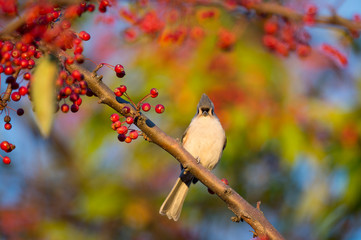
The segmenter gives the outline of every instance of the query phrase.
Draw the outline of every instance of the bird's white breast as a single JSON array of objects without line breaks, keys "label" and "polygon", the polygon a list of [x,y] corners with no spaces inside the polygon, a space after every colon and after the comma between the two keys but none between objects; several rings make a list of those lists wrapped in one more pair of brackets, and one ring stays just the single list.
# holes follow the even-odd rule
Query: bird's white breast
[{"label": "bird's white breast", "polygon": [[225,141],[225,134],[220,122],[219,122],[218,118],[214,117],[207,116],[207,117],[202,116],[198,117],[196,116],[192,121],[187,131],[183,144],[186,150],[188,151],[196,158],[198,157],[202,165],[209,169],[213,169],[216,165],[221,157],[223,148]]}]

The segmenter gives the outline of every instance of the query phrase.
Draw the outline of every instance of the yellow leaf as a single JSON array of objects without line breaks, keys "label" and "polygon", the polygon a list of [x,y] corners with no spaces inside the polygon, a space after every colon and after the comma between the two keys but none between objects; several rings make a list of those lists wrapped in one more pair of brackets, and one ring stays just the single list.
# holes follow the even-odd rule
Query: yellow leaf
[{"label": "yellow leaf", "polygon": [[55,111],[55,103],[56,99],[55,82],[58,75],[58,64],[56,60],[51,55],[46,55],[39,60],[36,66],[31,83],[31,97],[33,105],[34,105],[36,121],[42,135],[45,137],[49,136],[52,124]]}]

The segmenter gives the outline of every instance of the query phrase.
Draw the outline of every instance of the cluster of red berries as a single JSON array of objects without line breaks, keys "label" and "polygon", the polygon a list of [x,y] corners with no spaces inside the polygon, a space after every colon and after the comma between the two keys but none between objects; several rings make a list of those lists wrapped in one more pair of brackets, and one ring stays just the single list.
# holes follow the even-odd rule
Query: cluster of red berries
[{"label": "cluster of red berries", "polygon": [[[37,50],[36,46],[33,44],[28,44],[22,41],[16,41],[15,43],[8,41],[0,41],[0,73],[4,73],[5,75],[9,75],[18,74],[20,70],[29,70],[33,68],[35,64],[34,59],[42,56],[41,52]],[[27,76],[24,76],[25,80],[29,80],[31,75],[27,74]],[[7,80],[10,81],[12,80]]]},{"label": "cluster of red berries", "polygon": [[[20,108],[16,110],[7,105],[11,101],[17,102],[24,96],[28,94],[29,81],[32,75],[28,71],[34,67],[35,63],[34,59],[41,57],[41,52],[37,49],[35,44],[26,43],[21,40],[12,42],[10,41],[0,41],[0,74],[8,75],[4,81],[0,83],[4,83],[8,86],[5,91],[0,93],[0,116],[3,112],[5,113],[4,120],[4,129],[8,130],[12,129],[10,111],[15,111],[19,117],[24,114],[24,110]],[[12,151],[16,146],[5,141],[1,142],[1,143],[1,149],[8,153]],[[10,157],[2,157],[3,163],[8,164],[10,163]],[[22,75],[22,78],[18,77]]]},{"label": "cluster of red berries", "polygon": [[311,48],[308,43],[310,39],[310,35],[302,28],[298,27],[287,21],[281,18],[275,17],[266,20],[264,24],[264,29],[263,44],[269,49],[274,51],[283,56],[288,56],[291,51],[296,51],[299,56],[302,57],[308,56],[311,52]]},{"label": "cluster of red berries", "polygon": [[[110,116],[110,120],[112,121],[112,126],[111,124],[112,129],[118,133],[118,140],[122,142],[130,143],[133,140],[137,139],[139,135],[138,131],[129,128],[132,123],[133,125],[134,119],[133,117],[126,117],[125,121],[120,121],[120,117],[119,115],[115,113]],[[126,112],[129,109],[125,109]],[[128,126],[127,126],[123,124],[128,124]]]},{"label": "cluster of red berries", "polygon": [[[45,2],[40,3],[36,2],[28,4],[26,10],[23,14],[24,24],[16,29],[18,39],[4,41],[0,39],[0,74],[9,75],[0,82],[8,85],[0,94],[0,114],[5,113],[4,122],[4,127],[6,131],[12,128],[10,112],[15,110],[18,116],[24,115],[24,110],[20,108],[16,110],[7,105],[10,101],[17,102],[21,100],[23,96],[29,95],[31,90],[31,73],[29,72],[35,65],[35,59],[42,57],[41,46],[44,42],[51,46],[65,50],[72,49],[74,56],[69,56],[63,64],[71,64],[75,61],[81,64],[84,60],[83,51],[83,41],[88,41],[91,37],[88,32],[82,31],[76,33],[71,28],[71,21],[86,12],[93,12],[96,6],[85,1],[78,4],[69,5],[64,7],[60,7],[56,4]],[[64,102],[57,108],[64,112],[77,112],[82,102],[82,95],[92,96],[93,94],[85,82],[81,73],[76,70],[70,73],[63,70],[59,73],[56,85],[59,91],[57,98],[59,102]],[[10,0],[5,3],[0,3],[0,10],[10,16],[15,16],[17,12],[15,1]],[[110,6],[110,0],[101,0],[99,3],[99,12],[105,12],[106,8]],[[124,77],[125,74],[124,69],[121,65],[116,65],[115,70],[118,77]],[[6,146],[7,141],[3,141],[2,150],[9,152],[9,150]],[[10,163],[10,159],[4,156],[3,161]],[[11,144],[11,151],[16,146]],[[71,104],[67,104],[66,100],[70,100]]]},{"label": "cluster of red berries", "polygon": [[125,95],[131,101],[134,106],[137,106],[137,109],[139,112],[140,108],[145,112],[147,112],[153,107],[157,113],[161,114],[162,113],[165,111],[165,107],[161,104],[157,104],[156,106],[153,106],[148,103],[144,103],[145,100],[150,97],[155,98],[159,95],[158,91],[156,88],[152,88],[150,91],[150,93],[143,97],[138,103],[139,104],[134,104],[127,94],[126,95],[127,87],[124,85],[120,85],[120,87],[116,88],[114,91],[115,95],[119,97]]},{"label": "cluster of red berries", "polygon": [[[148,103],[144,103],[145,100],[150,97],[155,98],[159,95],[157,88],[151,88],[150,93],[145,96],[136,104],[131,99],[126,92],[128,88],[124,85],[121,85],[115,89],[114,92],[117,97],[125,96],[132,104],[136,108],[138,112],[141,110],[147,112],[153,107],[158,114],[163,113],[165,109],[162,104],[157,104],[156,106],[152,106]],[[122,125],[126,123],[130,125],[134,123],[134,118],[129,116],[122,122],[119,120],[120,118],[118,114],[112,114],[110,118],[112,122],[112,129],[118,132],[118,141],[129,143],[133,140],[137,138],[139,134],[138,131],[134,130],[129,131],[129,127]],[[122,114],[127,114],[130,112],[130,108],[125,106],[122,110]],[[128,131],[130,133],[127,135]]]},{"label": "cluster of red berries", "polygon": [[148,112],[152,107],[154,108],[156,113],[160,114],[164,112],[165,111],[165,107],[161,104],[157,104],[156,106],[153,106],[148,103],[143,103],[146,99],[150,97],[155,98],[158,96],[158,90],[155,88],[153,88],[149,91],[151,92],[141,99],[141,100],[138,104],[138,110],[140,106],[141,103],[141,108],[144,112]]},{"label": "cluster of red berries", "polygon": [[[15,145],[12,144],[7,141],[2,141],[0,144],[0,149],[6,152],[6,153],[10,153],[11,151],[15,149]],[[0,157],[1,157],[4,164],[10,164],[11,162],[10,158],[6,156],[4,157],[0,155]]]},{"label": "cluster of red berries", "polygon": [[[225,185],[229,185],[229,183],[227,179],[226,178],[222,178],[221,180]],[[214,194],[214,192],[210,189],[208,187],[208,191],[210,194]]]},{"label": "cluster of red berries", "polygon": [[[4,109],[5,114],[4,121],[5,123],[4,128],[9,131],[12,127],[10,115],[10,110],[16,111],[19,116],[23,115],[24,111],[23,109],[14,110],[14,109],[8,106],[8,102],[11,100],[15,102],[19,101],[22,97],[28,94],[28,88],[31,75],[28,71],[34,67],[35,63],[34,59],[40,57],[41,53],[36,49],[35,45],[31,44],[24,43],[23,41],[9,42],[11,41],[0,41],[0,74],[3,73],[8,76],[6,77],[5,82],[8,86],[6,90],[0,94],[0,115]],[[23,74],[23,78],[18,78],[19,74]],[[26,83],[22,86],[20,84],[24,82]],[[24,75],[22,71],[25,71]],[[1,81],[0,84],[1,87]]]},{"label": "cluster of red berries", "polygon": [[69,36],[72,41],[73,50],[74,58],[72,57],[67,58],[65,62],[65,63],[69,65],[74,63],[74,60],[78,63],[80,64],[84,62],[84,56],[82,55],[84,48],[83,50],[83,46],[82,42],[90,40],[91,37],[90,34],[84,31],[80,31],[77,38],[75,35]]},{"label": "cluster of red berries", "polygon": [[[191,29],[189,29],[185,26],[181,25],[170,28],[166,28],[166,23],[171,24],[179,17],[177,12],[173,10],[170,14],[164,16],[153,11],[148,11],[142,16],[138,16],[131,11],[123,7],[119,11],[120,16],[132,26],[124,30],[124,37],[126,41],[131,42],[135,41],[140,32],[147,34],[153,37],[158,36],[159,43],[164,45],[173,44],[181,44],[188,37],[192,40],[198,40],[203,38],[205,34],[203,28],[198,26]],[[221,50],[228,50],[232,48],[236,41],[236,35],[232,31],[221,28],[218,33],[217,38],[218,38],[217,45]],[[210,8],[208,9],[200,9],[196,15],[199,21],[208,21],[217,18],[220,12],[215,8]]]},{"label": "cluster of red berries", "polygon": [[[56,82],[56,86],[60,89],[57,98],[58,102],[63,101],[64,103],[60,106],[60,110],[66,114],[69,110],[74,113],[78,111],[83,99],[80,97],[85,95],[89,97],[93,95],[92,91],[88,87],[87,83],[83,80],[84,76],[77,70],[74,70],[70,75],[67,71],[63,70],[59,74],[58,78]],[[68,99],[73,103],[69,108],[69,104],[65,100]]]}]

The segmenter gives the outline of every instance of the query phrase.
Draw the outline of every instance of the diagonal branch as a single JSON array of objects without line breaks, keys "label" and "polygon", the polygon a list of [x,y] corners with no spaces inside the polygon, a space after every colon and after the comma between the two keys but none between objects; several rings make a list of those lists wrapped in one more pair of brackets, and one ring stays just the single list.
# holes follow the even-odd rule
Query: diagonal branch
[{"label": "diagonal branch", "polygon": [[[189,152],[187,152],[179,142],[166,134],[149,119],[143,114],[138,115],[138,113],[134,107],[125,100],[122,103],[118,102],[112,90],[102,82],[100,78],[93,72],[91,72],[76,64],[66,66],[67,70],[71,72],[78,69],[84,76],[84,80],[87,82],[88,86],[95,94],[99,98],[101,103],[105,104],[125,116],[129,116],[136,117],[134,122],[152,142],[156,144],[168,152],[175,158],[206,186],[214,192],[226,203],[228,208],[237,216],[231,219],[238,222],[242,219],[250,225],[254,230],[257,236],[275,240],[284,239],[280,234],[269,222],[260,210],[252,206],[235,191],[225,184],[206,168],[199,164],[197,162]],[[130,107],[130,112],[126,114],[122,111],[125,106]]]}]

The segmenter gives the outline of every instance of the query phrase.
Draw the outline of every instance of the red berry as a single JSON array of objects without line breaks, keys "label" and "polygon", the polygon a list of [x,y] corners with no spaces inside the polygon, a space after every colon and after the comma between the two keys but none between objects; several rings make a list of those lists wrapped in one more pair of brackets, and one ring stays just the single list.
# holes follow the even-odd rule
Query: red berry
[{"label": "red berry", "polygon": [[221,180],[224,184],[229,185],[229,183],[227,179],[226,178],[222,178]]},{"label": "red berry", "polygon": [[304,57],[309,55],[311,51],[311,47],[307,45],[301,44],[299,45],[298,45],[297,49],[297,53],[300,57]]},{"label": "red berry", "polygon": [[126,114],[130,112],[130,108],[125,106],[126,107],[123,107],[122,111],[125,115]]},{"label": "red berry", "polygon": [[142,110],[146,112],[147,112],[151,109],[151,105],[148,103],[143,103],[142,106]]},{"label": "red berry", "polygon": [[269,20],[265,22],[264,26],[264,30],[266,34],[275,34],[277,32],[278,28],[277,22],[273,20]]},{"label": "red berry", "polygon": [[95,10],[95,6],[92,4],[90,4],[86,7],[87,11],[92,12]]},{"label": "red berry", "polygon": [[113,123],[119,121],[120,118],[118,114],[115,113],[111,115],[110,118],[110,119]]},{"label": "red berry", "polygon": [[6,156],[4,157],[3,158],[3,163],[7,165],[9,165],[11,162],[10,158]]},{"label": "red berry", "polygon": [[85,60],[83,55],[79,54],[75,54],[75,60],[78,61],[76,62],[80,64],[84,62],[84,60]]},{"label": "red berry", "polygon": [[116,73],[119,73],[124,72],[124,68],[121,64],[117,64],[114,69]]},{"label": "red berry", "polygon": [[23,58],[20,62],[20,64],[21,68],[25,69],[28,68],[29,64],[28,60],[24,59]]},{"label": "red berry", "polygon": [[10,143],[10,147],[8,151],[6,152],[10,152],[15,149],[15,145],[14,145]]},{"label": "red berry", "polygon": [[66,64],[69,65],[73,64],[74,62],[74,58],[67,58],[65,61]]},{"label": "red berry", "polygon": [[6,68],[5,66],[4,72],[6,75],[10,75],[14,73],[15,71],[13,67],[11,66],[7,66]]},{"label": "red berry", "polygon": [[132,140],[128,135],[125,139],[126,144],[127,143],[130,143]]},{"label": "red berry", "polygon": [[75,38],[73,41],[73,43],[74,45],[78,45],[82,43],[82,40],[79,38]]},{"label": "red berry", "polygon": [[131,132],[130,130],[129,137],[132,139],[137,139],[138,135],[139,135],[137,131],[136,130],[132,130]]},{"label": "red berry", "polygon": [[281,55],[286,57],[286,55],[287,57],[289,53],[289,49],[288,45],[282,42],[278,42],[276,46],[276,51]]},{"label": "red berry", "polygon": [[72,104],[71,107],[71,112],[75,113],[76,112],[79,110],[79,106],[75,104]]},{"label": "red berry", "polygon": [[76,93],[72,93],[69,98],[72,102],[78,101],[77,100],[79,99],[79,95]]},{"label": "red berry", "polygon": [[125,72],[124,71],[120,73],[116,73],[116,76],[119,78],[123,78],[125,76]]},{"label": "red berry", "polygon": [[126,75],[125,74],[124,68],[121,64],[117,64],[114,69],[114,70],[116,73],[117,77],[122,78]]},{"label": "red berry", "polygon": [[61,111],[65,113],[67,113],[69,110],[69,105],[64,103],[64,104],[61,105]]},{"label": "red berry", "polygon": [[4,118],[4,122],[7,123],[9,123],[11,121],[11,117],[8,115],[7,114]]},{"label": "red berry", "polygon": [[165,111],[165,107],[161,104],[157,104],[155,108],[156,113],[160,113],[159,114],[164,112]]},{"label": "red berry", "polygon": [[6,53],[3,53],[2,59],[5,61],[9,61],[11,58],[11,54],[8,52],[4,52]]},{"label": "red berry", "polygon": [[118,134],[126,134],[128,132],[128,128],[125,126],[121,126],[118,128],[117,129]]},{"label": "red berry", "polygon": [[101,4],[104,6],[110,6],[110,2],[107,0],[101,0],[101,1],[100,5]]},{"label": "red berry", "polygon": [[123,95],[123,91],[122,93],[119,87],[115,89],[114,92],[116,96],[121,97]]},{"label": "red berry", "polygon": [[65,96],[70,96],[72,92],[72,91],[71,87],[67,86],[62,89]]},{"label": "red berry", "polygon": [[114,122],[112,124],[112,129],[115,130],[119,128],[122,124],[122,122],[118,121]]},{"label": "red berry", "polygon": [[107,9],[106,10],[106,6],[105,6],[101,4],[100,4],[98,8],[99,12],[105,13]]},{"label": "red berry", "polygon": [[277,38],[272,35],[266,35],[264,36],[263,37],[263,44],[267,47],[271,49],[277,48],[276,47],[276,46],[278,42]]},{"label": "red berry", "polygon": [[11,95],[11,99],[14,101],[19,101],[21,97],[22,96],[18,93],[20,92],[13,92]]},{"label": "red berry", "polygon": [[87,41],[91,38],[90,34],[84,31],[81,31],[79,34],[79,36],[82,40]]},{"label": "red berry", "polygon": [[135,121],[134,120],[133,117],[127,117],[126,119],[126,123],[131,124]]},{"label": "red berry", "polygon": [[120,134],[118,135],[118,139],[120,142],[124,142],[126,138],[125,134]]},{"label": "red berry", "polygon": [[21,96],[25,96],[28,92],[28,91],[27,87],[23,86],[19,88],[19,93]]},{"label": "red berry", "polygon": [[63,29],[67,29],[71,27],[71,25],[70,21],[66,20],[64,20],[61,22],[61,26]]},{"label": "red berry", "polygon": [[11,56],[14,58],[16,58],[20,57],[20,51],[16,49],[15,49],[11,52]]},{"label": "red berry", "polygon": [[5,123],[4,127],[6,130],[10,130],[12,127],[11,123]]},{"label": "red berry", "polygon": [[125,93],[127,91],[127,87],[125,85],[121,85],[119,88],[119,90],[123,93]]},{"label": "red berry", "polygon": [[74,55],[80,55],[83,51],[83,47],[81,46],[76,46],[74,50]]},{"label": "red berry", "polygon": [[3,141],[2,143],[1,141],[0,148],[4,151],[8,151],[10,149],[10,145],[9,142],[5,141]]},{"label": "red berry", "polygon": [[11,88],[14,90],[19,88],[19,84],[16,82],[12,82],[11,84]]},{"label": "red berry", "polygon": [[[75,92],[73,93],[79,94],[77,95],[81,94],[81,88],[79,87],[74,87],[73,91]],[[77,100],[78,100],[78,99],[77,98]]]},{"label": "red berry", "polygon": [[35,65],[35,61],[32,59],[31,59],[27,62],[29,63],[28,68],[29,69],[30,69]]},{"label": "red berry", "polygon": [[83,75],[77,70],[74,70],[71,75],[75,80],[80,81],[83,79]]},{"label": "red berry", "polygon": [[27,73],[24,74],[23,78],[26,80],[30,80],[31,76],[31,74],[27,72]]},{"label": "red berry", "polygon": [[80,97],[73,103],[76,104],[78,106],[80,106],[82,103],[82,99]]},{"label": "red berry", "polygon": [[79,82],[79,85],[81,89],[87,89],[88,86],[87,83],[83,80]]},{"label": "red berry", "polygon": [[154,98],[158,96],[158,90],[156,88],[152,88],[150,91],[151,97]]},{"label": "red berry", "polygon": [[22,108],[18,108],[20,109],[17,109],[17,114],[18,116],[22,116],[24,114],[24,110]]}]

